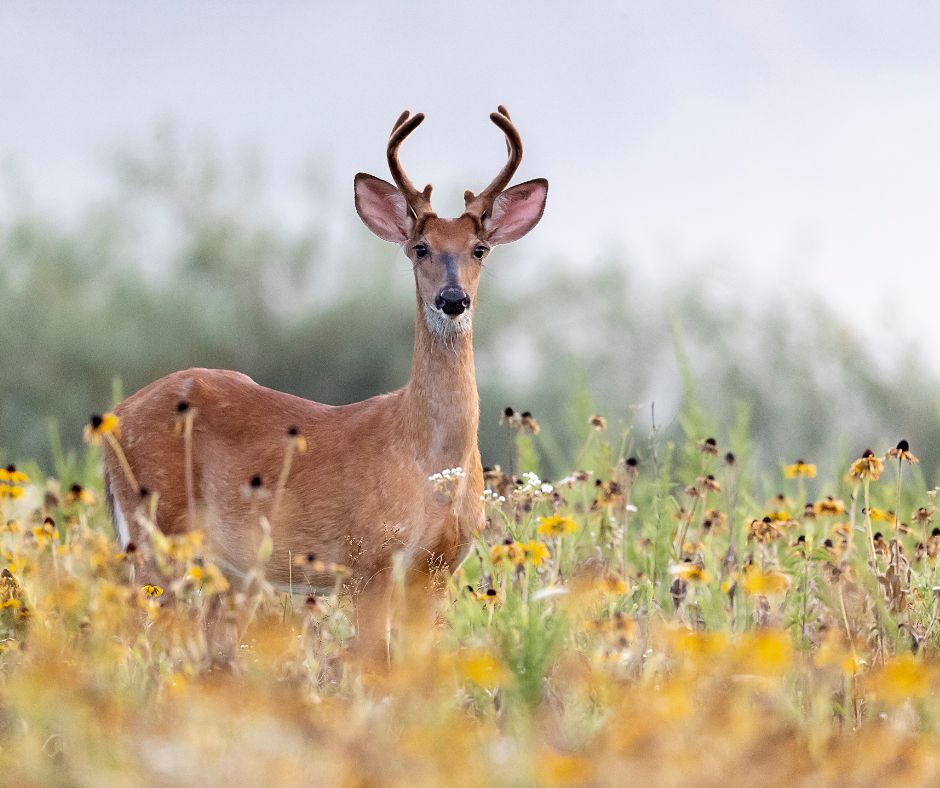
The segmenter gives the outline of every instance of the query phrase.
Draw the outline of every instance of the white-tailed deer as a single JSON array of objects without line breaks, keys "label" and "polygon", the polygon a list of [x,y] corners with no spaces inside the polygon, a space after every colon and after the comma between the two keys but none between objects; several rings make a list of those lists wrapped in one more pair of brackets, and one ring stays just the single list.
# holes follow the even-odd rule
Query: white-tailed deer
[{"label": "white-tailed deer", "polygon": [[[345,564],[363,585],[390,568],[394,554],[402,553],[405,568],[421,571],[435,565],[454,568],[467,553],[472,533],[483,523],[482,476],[477,437],[479,408],[472,343],[472,316],[482,264],[493,246],[520,239],[541,219],[548,183],[540,178],[506,189],[522,158],[522,139],[503,106],[489,117],[505,134],[509,156],[500,173],[481,194],[465,193],[466,211],[456,219],[440,219],[430,208],[431,185],[417,191],[398,162],[399,145],[425,118],[404,112],[394,125],[386,150],[394,185],[362,172],[355,177],[355,205],[361,219],[378,237],[401,245],[414,268],[417,304],[411,377],[402,389],[353,404],[332,407],[260,386],[242,373],[195,368],[165,376],[127,399],[115,409],[121,424],[120,444],[126,461],[111,447],[106,449],[106,483],[117,529],[123,542],[140,539],[141,489],[157,496],[156,525],[167,534],[201,528],[223,571],[236,577],[256,564],[263,516],[269,523],[274,548],[266,569],[269,580],[279,589],[301,591],[333,586],[330,563]],[[436,472],[458,466],[466,470],[447,491],[428,479]],[[303,439],[309,448],[285,463],[285,453]],[[291,558],[308,555],[317,557],[299,570]]]}]

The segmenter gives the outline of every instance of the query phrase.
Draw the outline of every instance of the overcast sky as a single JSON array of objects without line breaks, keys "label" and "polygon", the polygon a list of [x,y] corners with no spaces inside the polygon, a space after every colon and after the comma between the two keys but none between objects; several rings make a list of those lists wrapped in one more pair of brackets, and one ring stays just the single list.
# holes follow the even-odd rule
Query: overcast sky
[{"label": "overcast sky", "polygon": [[[39,201],[68,213],[108,190],[107,152],[117,144],[146,143],[162,121],[231,153],[256,148],[272,173],[272,200],[288,214],[304,211],[298,182],[304,165],[314,159],[336,195],[350,195],[352,174],[363,169],[385,178],[384,139],[402,108],[426,111],[429,117],[402,154],[415,181],[438,183],[436,206],[441,213],[458,210],[462,188],[482,187],[502,164],[504,145],[486,115],[498,102],[508,104],[528,146],[519,179],[546,176],[551,182],[548,211],[529,248],[559,248],[585,261],[614,243],[626,249],[636,267],[648,272],[675,271],[709,260],[729,260],[729,283],[736,267],[775,287],[802,280],[821,290],[856,326],[871,325],[870,310],[892,323],[885,302],[907,309],[903,330],[928,340],[940,330],[940,311],[934,308],[940,257],[940,3],[596,2],[384,2],[368,3],[16,2],[0,2],[0,156],[13,164]],[[448,194],[440,184],[460,184]]]}]

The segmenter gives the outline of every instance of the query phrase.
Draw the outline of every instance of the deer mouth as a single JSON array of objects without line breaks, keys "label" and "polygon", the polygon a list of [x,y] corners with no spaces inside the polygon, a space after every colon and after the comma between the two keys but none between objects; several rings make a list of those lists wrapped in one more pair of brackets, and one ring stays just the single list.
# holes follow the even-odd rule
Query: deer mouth
[{"label": "deer mouth", "polygon": [[444,308],[439,308],[425,302],[423,310],[426,324],[431,333],[441,336],[449,337],[467,333],[472,327],[472,314],[467,308],[459,311],[448,311]]}]

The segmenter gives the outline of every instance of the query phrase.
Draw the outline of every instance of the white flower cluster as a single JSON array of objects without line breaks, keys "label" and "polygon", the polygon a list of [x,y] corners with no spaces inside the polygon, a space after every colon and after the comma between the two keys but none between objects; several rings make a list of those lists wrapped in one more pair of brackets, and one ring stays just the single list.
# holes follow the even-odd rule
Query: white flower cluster
[{"label": "white flower cluster", "polygon": [[466,473],[463,468],[459,467],[449,468],[433,474],[427,478],[434,485],[436,490],[443,492],[449,491],[462,479],[466,477]]},{"label": "white flower cluster", "polygon": [[514,490],[514,495],[520,497],[537,497],[550,495],[554,492],[554,488],[551,484],[542,482],[540,478],[534,472],[524,472],[522,475],[522,486]]},{"label": "white flower cluster", "polygon": [[480,500],[484,502],[491,502],[497,504],[505,503],[506,500],[505,496],[499,495],[494,491],[487,488],[480,497]]}]

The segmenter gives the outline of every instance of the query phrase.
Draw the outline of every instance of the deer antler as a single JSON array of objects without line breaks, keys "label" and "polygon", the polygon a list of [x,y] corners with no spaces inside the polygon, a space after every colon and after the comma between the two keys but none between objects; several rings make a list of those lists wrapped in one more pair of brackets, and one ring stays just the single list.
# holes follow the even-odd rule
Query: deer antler
[{"label": "deer antler", "polygon": [[406,110],[399,117],[393,127],[387,146],[387,158],[390,171],[395,183],[403,194],[409,206],[419,222],[430,215],[434,215],[430,201],[432,187],[429,183],[423,191],[418,191],[405,173],[398,158],[398,150],[404,140],[425,118],[424,113],[418,113],[413,116]]},{"label": "deer antler", "polygon": [[521,163],[523,151],[521,136],[511,120],[507,109],[499,104],[498,111],[490,114],[491,121],[505,133],[508,156],[508,161],[490,185],[478,195],[474,195],[472,191],[466,191],[464,195],[465,203],[465,212],[480,221],[491,210],[493,202],[506,187]]}]

